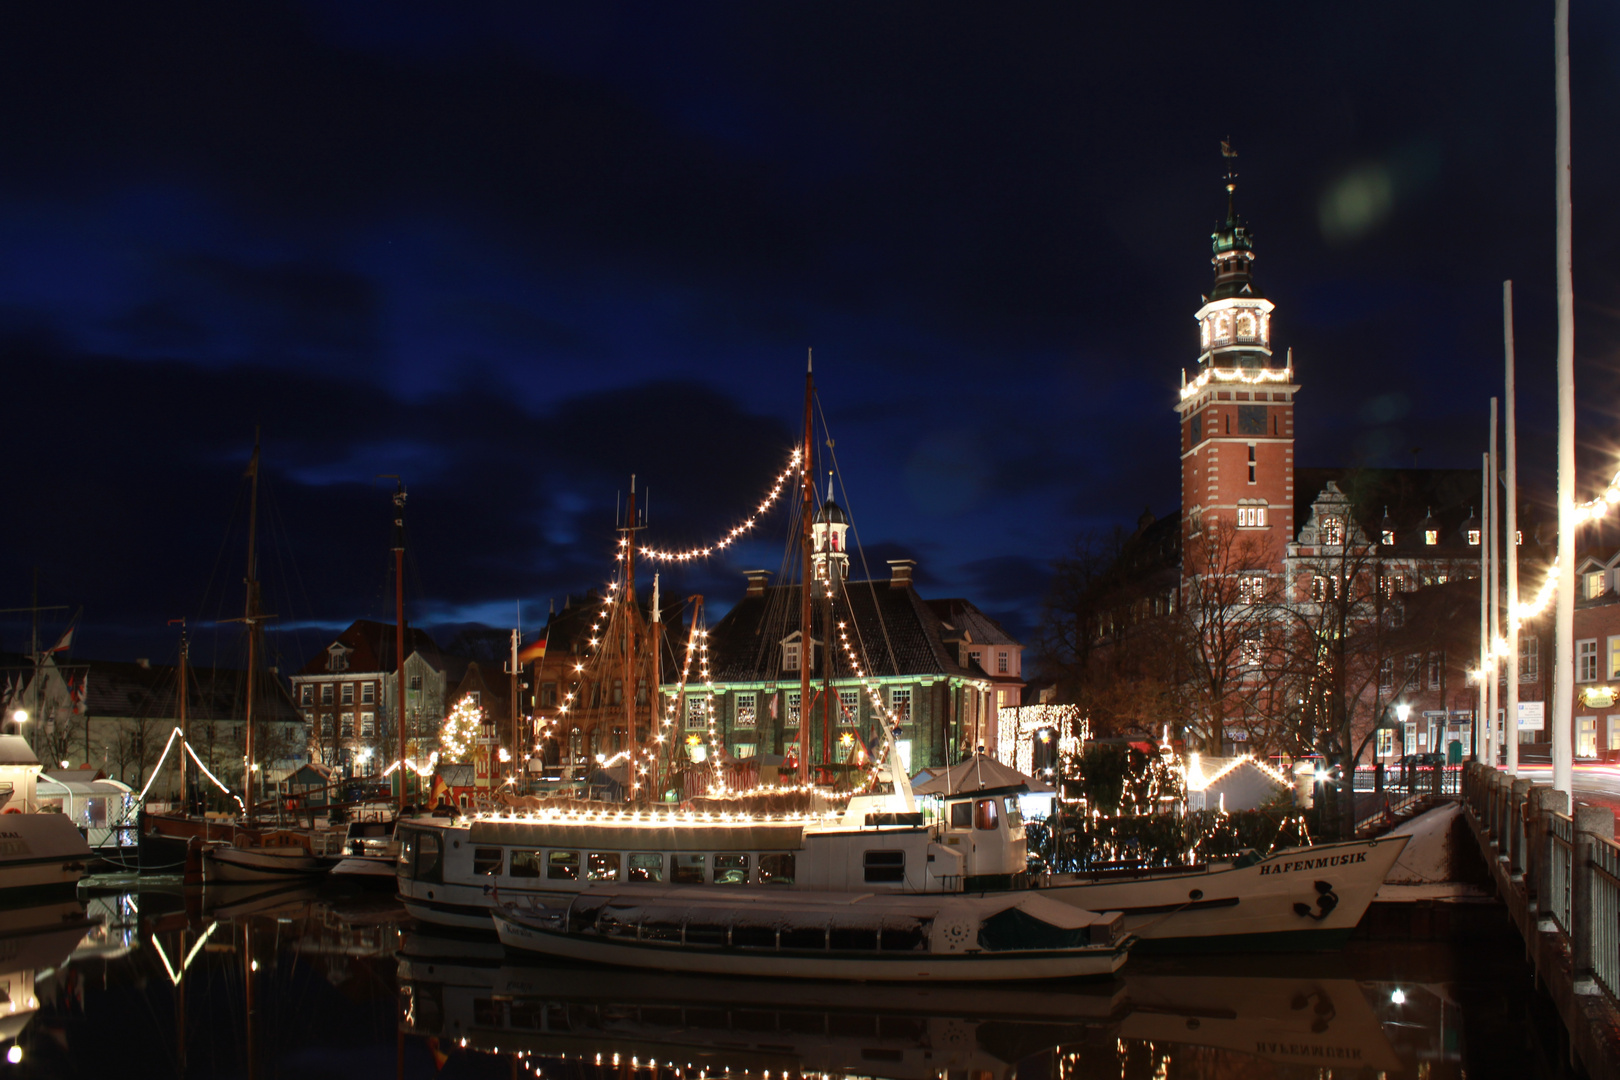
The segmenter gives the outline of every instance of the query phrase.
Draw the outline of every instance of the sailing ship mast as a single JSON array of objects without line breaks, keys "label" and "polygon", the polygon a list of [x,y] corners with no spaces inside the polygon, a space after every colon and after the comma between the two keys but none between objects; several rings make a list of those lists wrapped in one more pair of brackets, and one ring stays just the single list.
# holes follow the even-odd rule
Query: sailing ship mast
[{"label": "sailing ship mast", "polygon": [[399,769],[399,814],[404,815],[407,798],[406,749],[406,719],[405,622],[403,603],[403,566],[405,547],[404,510],[407,494],[402,480],[396,476],[397,489],[393,499],[395,508],[394,533],[396,620],[396,650],[397,672],[396,701],[396,726],[398,731]]},{"label": "sailing ship mast", "polygon": [[254,715],[255,669],[258,661],[257,648],[260,597],[256,571],[256,542],[257,500],[260,460],[259,431],[256,427],[254,448],[248,472],[251,481],[246,576],[246,596],[244,621],[248,632],[248,650],[246,675],[245,734],[244,791],[247,822],[252,823],[254,816],[254,793],[252,780],[255,763]]},{"label": "sailing ship mast", "polygon": [[810,672],[813,649],[811,640],[812,628],[812,577],[813,465],[812,415],[813,401],[813,353],[807,353],[807,362],[803,457],[801,465],[802,511],[802,550],[803,560],[800,627],[799,774],[801,784],[809,784],[810,735],[811,721]]}]

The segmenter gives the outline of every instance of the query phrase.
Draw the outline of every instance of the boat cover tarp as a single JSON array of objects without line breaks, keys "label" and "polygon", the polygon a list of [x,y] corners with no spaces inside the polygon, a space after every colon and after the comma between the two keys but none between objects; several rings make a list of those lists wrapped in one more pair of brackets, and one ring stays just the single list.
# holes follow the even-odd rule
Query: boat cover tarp
[{"label": "boat cover tarp", "polygon": [[979,756],[962,761],[946,770],[941,770],[922,782],[913,784],[913,792],[918,795],[953,795],[985,790],[1025,787],[1031,793],[1052,793],[1055,789],[1051,786],[1024,774],[1012,767],[989,757]]}]

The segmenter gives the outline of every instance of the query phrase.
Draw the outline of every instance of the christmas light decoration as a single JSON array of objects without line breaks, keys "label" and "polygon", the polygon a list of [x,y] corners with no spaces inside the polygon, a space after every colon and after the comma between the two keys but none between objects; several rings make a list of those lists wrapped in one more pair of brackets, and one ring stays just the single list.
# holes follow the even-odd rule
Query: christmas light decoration
[{"label": "christmas light decoration", "polygon": [[1293,373],[1291,367],[1279,369],[1267,368],[1237,368],[1225,369],[1209,367],[1191,382],[1181,388],[1180,397],[1184,401],[1196,394],[1210,382],[1243,384],[1288,383],[1292,381]]},{"label": "christmas light decoration", "polygon": [[465,763],[469,759],[483,721],[483,711],[470,693],[461,699],[444,721],[439,738],[440,747],[447,762]]},{"label": "christmas light decoration", "polygon": [[[636,549],[638,554],[647,559],[663,562],[683,562],[707,557],[726,548],[754,528],[760,518],[780,497],[795,473],[801,473],[802,450],[796,448],[791,454],[789,464],[776,478],[772,487],[750,516],[727,532],[718,540],[706,546],[690,548],[682,551],[640,547]],[[622,560],[624,555],[622,549],[615,557]],[[621,539],[620,548],[627,546],[627,540]]]}]

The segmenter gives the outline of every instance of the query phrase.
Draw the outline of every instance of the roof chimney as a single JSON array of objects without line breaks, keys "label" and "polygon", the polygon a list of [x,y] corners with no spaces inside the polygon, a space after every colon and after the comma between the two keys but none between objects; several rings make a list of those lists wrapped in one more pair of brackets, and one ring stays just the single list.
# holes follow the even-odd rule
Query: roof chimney
[{"label": "roof chimney", "polygon": [[744,572],[748,580],[748,585],[744,596],[764,596],[771,571],[761,569],[759,570],[750,570]]},{"label": "roof chimney", "polygon": [[915,560],[907,559],[891,559],[887,562],[891,569],[891,576],[890,583],[891,587],[913,587],[912,573],[916,564]]}]

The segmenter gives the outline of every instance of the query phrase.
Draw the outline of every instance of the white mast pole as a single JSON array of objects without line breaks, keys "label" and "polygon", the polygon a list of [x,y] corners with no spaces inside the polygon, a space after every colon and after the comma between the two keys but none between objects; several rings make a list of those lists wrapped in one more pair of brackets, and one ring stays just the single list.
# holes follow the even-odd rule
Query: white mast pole
[{"label": "white mast pole", "polygon": [[1477,757],[1494,768],[1494,762],[1489,739],[1489,713],[1487,707],[1489,660],[1488,610],[1489,596],[1488,585],[1489,569],[1485,537],[1488,533],[1489,467],[1489,453],[1482,455],[1482,478],[1480,515],[1480,579],[1478,671],[1477,692],[1477,718],[1475,728],[1475,748]]},{"label": "white mast pole", "polygon": [[1507,687],[1505,732],[1506,746],[1506,771],[1516,776],[1518,765],[1518,744],[1519,682],[1517,668],[1519,651],[1517,610],[1519,601],[1517,535],[1515,363],[1513,320],[1512,281],[1504,281],[1503,288],[1505,352],[1505,468],[1506,472],[1505,493],[1506,506],[1502,535],[1506,550],[1506,618],[1505,635],[1511,667]]},{"label": "white mast pole", "polygon": [[[1489,449],[1486,455],[1486,530],[1484,535],[1488,564],[1487,586],[1488,594],[1488,694],[1488,713],[1490,725],[1490,762],[1493,768],[1498,764],[1500,744],[1507,738],[1507,720],[1499,728],[1496,723],[1501,710],[1501,680],[1499,676],[1503,663],[1496,649],[1500,636],[1499,614],[1500,610],[1500,570],[1498,540],[1499,520],[1497,509],[1497,487],[1498,398],[1491,397],[1489,414]],[[1510,659],[1508,668],[1509,678],[1516,678]]]},{"label": "white mast pole", "polygon": [[1573,640],[1575,531],[1575,407],[1573,345],[1574,328],[1572,264],[1571,142],[1568,37],[1569,0],[1555,0],[1556,198],[1556,254],[1558,338],[1557,349],[1558,453],[1557,505],[1558,515],[1554,666],[1554,697],[1550,731],[1554,789],[1567,793],[1572,791]]}]

